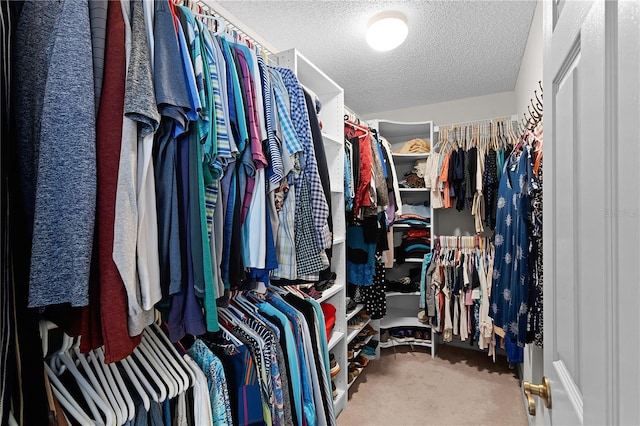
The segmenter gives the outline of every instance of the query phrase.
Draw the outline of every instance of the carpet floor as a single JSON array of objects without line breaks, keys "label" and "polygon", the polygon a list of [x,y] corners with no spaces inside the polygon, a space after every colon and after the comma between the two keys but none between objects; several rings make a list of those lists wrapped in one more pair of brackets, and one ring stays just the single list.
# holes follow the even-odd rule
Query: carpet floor
[{"label": "carpet floor", "polygon": [[350,389],[347,407],[337,418],[338,426],[472,425],[528,425],[517,370],[509,368],[505,357],[498,357],[495,363],[483,352],[443,345],[438,348],[437,357],[433,360],[425,348],[416,347],[413,352],[407,347],[381,350],[381,359],[370,362]]}]

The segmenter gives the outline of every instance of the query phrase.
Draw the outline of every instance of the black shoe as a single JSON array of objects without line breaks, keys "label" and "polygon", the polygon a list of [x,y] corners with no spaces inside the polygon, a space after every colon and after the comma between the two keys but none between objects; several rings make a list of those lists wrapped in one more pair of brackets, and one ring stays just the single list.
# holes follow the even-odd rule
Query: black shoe
[{"label": "black shoe", "polygon": [[317,291],[323,291],[331,287],[335,282],[337,276],[335,272],[332,272],[329,279],[316,282],[314,286]]},{"label": "black shoe", "polygon": [[349,312],[353,311],[357,306],[357,303],[351,298],[349,298],[349,300],[346,306],[346,311]]}]

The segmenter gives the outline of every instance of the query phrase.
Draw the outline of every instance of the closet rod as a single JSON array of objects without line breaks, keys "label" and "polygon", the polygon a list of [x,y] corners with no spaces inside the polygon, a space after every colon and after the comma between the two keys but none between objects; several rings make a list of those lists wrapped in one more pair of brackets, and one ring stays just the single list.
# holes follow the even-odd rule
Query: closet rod
[{"label": "closet rod", "polygon": [[462,127],[466,126],[470,126],[482,123],[487,123],[489,122],[502,120],[505,121],[510,120],[513,122],[517,122],[519,118],[515,115],[506,116],[496,117],[466,122],[455,123],[451,124],[446,124],[434,126],[434,132],[438,132],[440,127],[444,128],[451,127],[461,126]]},{"label": "closet rod", "polygon": [[278,51],[275,48],[252,30],[248,26],[217,2],[212,0],[197,0],[197,4],[210,13],[225,20],[227,27],[235,31],[251,42],[251,43],[264,51],[272,58],[274,53]]},{"label": "closet rod", "polygon": [[344,105],[345,115],[345,119],[354,123],[358,123],[362,124],[367,122],[364,120],[355,113],[353,109],[352,109],[346,105]]}]

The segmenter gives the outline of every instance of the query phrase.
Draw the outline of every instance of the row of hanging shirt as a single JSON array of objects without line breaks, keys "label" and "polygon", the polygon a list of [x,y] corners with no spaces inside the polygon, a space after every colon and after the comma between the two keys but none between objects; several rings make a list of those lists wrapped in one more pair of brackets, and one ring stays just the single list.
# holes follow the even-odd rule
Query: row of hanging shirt
[{"label": "row of hanging shirt", "polygon": [[354,299],[365,304],[366,311],[374,319],[382,318],[386,313],[386,302],[384,286],[385,272],[382,256],[393,259],[393,232],[389,230],[397,212],[402,206],[390,143],[371,129],[358,123],[345,119],[345,165],[344,169],[345,197],[347,220],[347,281],[356,287],[352,288]]},{"label": "row of hanging shirt", "polygon": [[447,126],[439,126],[438,140],[426,163],[424,173],[425,187],[430,190],[431,206],[435,209],[455,207],[459,211],[466,210],[471,212],[475,219],[476,233],[484,233],[485,226],[491,229],[495,228],[495,221],[498,184],[501,178],[504,159],[508,157],[511,149],[518,141],[515,127],[510,119],[496,119],[478,123]]},{"label": "row of hanging shirt", "polygon": [[[303,90],[292,70],[268,66],[263,56],[232,31],[224,31],[217,18],[218,32],[207,27],[215,21],[166,0],[124,0],[104,3],[86,2],[26,3],[16,33],[16,75],[31,76],[17,81],[18,149],[29,235],[33,235],[28,306],[39,307],[65,303],[88,307],[92,323],[82,325],[84,351],[105,344],[106,359],[111,362],[127,357],[139,342],[143,328],[153,321],[154,308],[160,301],[167,310],[171,340],[218,330],[216,302],[229,288],[267,286],[270,278],[315,280],[331,264],[325,250],[331,247],[326,160],[316,161],[316,152],[324,153],[317,116],[319,103]],[[52,25],[63,17],[74,25]],[[41,123],[42,133],[33,132],[33,122]],[[104,49],[96,48],[98,39],[103,39]],[[90,273],[100,271],[90,283]],[[73,91],[66,87],[73,80]]]},{"label": "row of hanging shirt", "polygon": [[489,349],[489,355],[494,356],[496,343],[493,328],[493,322],[489,315],[491,289],[493,280],[494,248],[489,239],[476,236],[439,236],[434,238],[435,246],[432,254],[424,256],[420,284],[421,299],[420,306],[437,332],[442,333],[444,342],[451,342],[454,336],[458,336],[461,340],[475,344],[481,349]]},{"label": "row of hanging shirt", "polygon": [[347,257],[348,282],[356,285],[367,286],[372,284],[376,268],[376,252],[389,249],[388,243],[379,248],[379,241],[387,242],[387,232],[390,221],[388,214],[395,215],[396,207],[394,189],[397,185],[391,147],[388,142],[367,127],[345,120],[345,202],[348,220],[347,239],[349,250]]},{"label": "row of hanging shirt", "polygon": [[[50,385],[53,415],[63,425],[63,419],[79,424],[132,425],[264,425],[335,425],[326,332],[322,308],[317,302],[293,288],[260,294],[238,292],[232,295],[229,307],[220,309],[221,332],[208,334],[173,345],[156,322],[144,330],[141,343],[130,356],[115,363],[106,364],[102,347],[83,354],[79,347],[79,339],[73,339],[64,334],[60,349],[51,351],[44,362]],[[49,324],[42,322],[43,350],[46,355],[49,350]]]}]

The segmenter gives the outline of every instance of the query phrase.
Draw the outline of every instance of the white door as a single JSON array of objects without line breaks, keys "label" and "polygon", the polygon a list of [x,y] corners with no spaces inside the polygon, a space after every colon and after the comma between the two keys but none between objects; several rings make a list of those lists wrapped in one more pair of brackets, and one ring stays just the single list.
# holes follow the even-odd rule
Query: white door
[{"label": "white door", "polygon": [[544,31],[545,44],[544,61],[545,128],[544,167],[544,331],[544,373],[550,379],[551,407],[547,411],[541,401],[537,402],[538,415],[543,415],[547,424],[640,424],[640,418],[640,249],[640,114],[639,105],[640,54],[639,6],[637,1],[577,1],[545,0]]}]

